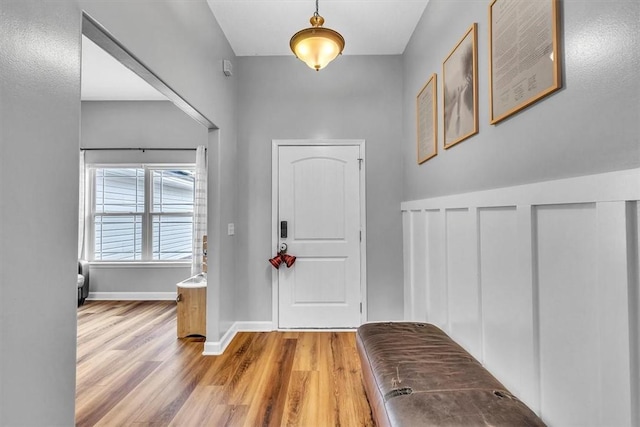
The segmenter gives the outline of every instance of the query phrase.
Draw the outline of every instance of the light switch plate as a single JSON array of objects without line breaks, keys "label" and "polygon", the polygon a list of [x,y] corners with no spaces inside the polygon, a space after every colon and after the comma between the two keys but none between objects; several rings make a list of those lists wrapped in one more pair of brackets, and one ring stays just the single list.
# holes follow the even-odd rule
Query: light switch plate
[{"label": "light switch plate", "polygon": [[234,223],[229,223],[228,226],[228,235],[230,236],[235,234],[235,227]]}]

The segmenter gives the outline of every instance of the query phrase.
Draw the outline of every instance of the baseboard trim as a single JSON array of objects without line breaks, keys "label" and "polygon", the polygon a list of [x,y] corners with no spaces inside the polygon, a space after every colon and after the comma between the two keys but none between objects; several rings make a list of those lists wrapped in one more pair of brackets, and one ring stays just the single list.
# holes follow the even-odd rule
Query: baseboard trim
[{"label": "baseboard trim", "polygon": [[219,341],[207,341],[204,345],[203,355],[208,356],[215,356],[223,354],[225,350],[238,332],[269,332],[275,330],[274,324],[271,322],[244,321],[232,323],[232,325],[222,337]]},{"label": "baseboard trim", "polygon": [[90,300],[121,300],[125,301],[136,300],[144,300],[148,301],[155,300],[175,300],[176,296],[176,292],[90,292],[87,299]]}]

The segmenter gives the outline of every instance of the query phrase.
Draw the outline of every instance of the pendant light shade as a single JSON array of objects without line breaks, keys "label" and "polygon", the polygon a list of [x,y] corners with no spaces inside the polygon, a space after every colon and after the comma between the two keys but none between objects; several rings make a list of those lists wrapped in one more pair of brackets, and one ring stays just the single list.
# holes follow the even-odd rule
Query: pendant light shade
[{"label": "pendant light shade", "polygon": [[343,51],[345,44],[344,38],[337,32],[331,29],[322,27],[324,23],[324,18],[318,14],[318,1],[316,0],[316,11],[310,20],[312,26],[296,33],[290,40],[290,46],[295,56],[307,64],[309,67],[318,71],[327,65]]}]

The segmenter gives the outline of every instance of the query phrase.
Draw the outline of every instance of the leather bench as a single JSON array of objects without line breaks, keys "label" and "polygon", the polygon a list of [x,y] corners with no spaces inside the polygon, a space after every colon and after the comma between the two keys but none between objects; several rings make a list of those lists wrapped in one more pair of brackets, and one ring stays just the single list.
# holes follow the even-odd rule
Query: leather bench
[{"label": "leather bench", "polygon": [[489,426],[542,426],[546,425],[526,405],[514,396],[474,358],[439,328],[431,324],[406,322],[364,324],[358,328],[356,336],[357,347],[362,366],[364,386],[377,426]]}]

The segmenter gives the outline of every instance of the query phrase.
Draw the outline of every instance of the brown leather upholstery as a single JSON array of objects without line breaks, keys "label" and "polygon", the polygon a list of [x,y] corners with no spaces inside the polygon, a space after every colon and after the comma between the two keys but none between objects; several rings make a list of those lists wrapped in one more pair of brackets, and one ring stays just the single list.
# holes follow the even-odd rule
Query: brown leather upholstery
[{"label": "brown leather upholstery", "polygon": [[422,426],[426,425],[449,426],[471,425],[512,426],[544,426],[543,422],[523,403],[516,398],[475,359],[434,324],[401,322],[397,323],[373,323],[362,325],[357,332],[357,345],[362,367],[365,388],[377,426]]}]

